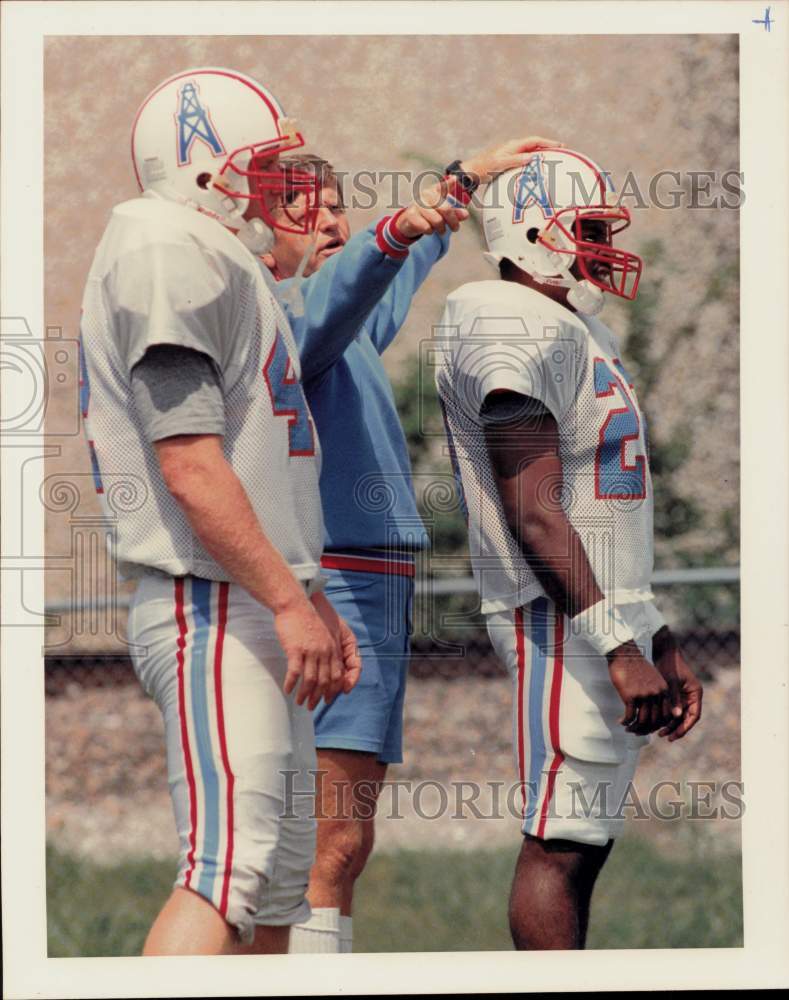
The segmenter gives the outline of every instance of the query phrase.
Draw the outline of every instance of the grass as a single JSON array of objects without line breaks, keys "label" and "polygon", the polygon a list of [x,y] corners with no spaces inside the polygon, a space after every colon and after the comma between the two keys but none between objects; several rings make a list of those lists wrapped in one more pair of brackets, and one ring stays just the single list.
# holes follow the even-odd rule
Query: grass
[{"label": "grass", "polygon": [[[374,856],[357,890],[354,915],[354,950],[372,952],[510,950],[511,944],[506,919],[506,902],[515,858],[512,850],[473,851],[402,851]],[[590,948],[667,948],[734,947],[742,945],[741,868],[739,855],[704,856],[691,845],[684,855],[670,860],[648,842],[632,835],[622,839],[603,872],[595,892],[588,944]],[[170,889],[175,867],[166,861],[129,860],[112,867],[100,867],[49,848],[47,857],[49,955],[53,957],[138,955],[147,930]]]}]

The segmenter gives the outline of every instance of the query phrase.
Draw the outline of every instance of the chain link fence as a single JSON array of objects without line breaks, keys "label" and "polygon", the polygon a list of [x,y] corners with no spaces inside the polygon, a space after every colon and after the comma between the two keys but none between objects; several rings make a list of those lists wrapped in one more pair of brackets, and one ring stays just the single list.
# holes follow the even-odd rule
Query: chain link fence
[{"label": "chain link fence", "polygon": [[[720,668],[738,668],[740,661],[740,592],[738,567],[661,570],[653,578],[656,602],[674,631],[689,661],[704,679]],[[440,677],[449,681],[470,675],[496,678],[504,675],[504,669],[491,649],[472,577],[432,580],[417,584],[413,620],[411,676],[418,678]],[[122,645],[128,599],[121,594],[111,604],[92,601],[91,607],[71,604],[50,604],[46,613],[62,622],[72,621],[70,632],[74,638],[62,652],[57,647],[45,649],[46,693],[54,696],[72,686],[110,686],[134,680],[129,656]],[[105,651],[79,650],[79,635],[112,635]]]},{"label": "chain link fence", "polygon": [[[703,677],[709,677],[716,668],[738,667],[740,662],[740,612],[739,569],[733,568],[698,568],[657,572],[653,579],[656,602],[678,639],[687,658]],[[429,634],[419,633],[423,599],[417,596],[414,619],[413,651],[411,674],[420,677],[440,676],[449,680],[463,675],[500,676],[506,672],[491,649],[473,580],[447,580],[433,585],[432,609],[426,617],[434,624]]]}]

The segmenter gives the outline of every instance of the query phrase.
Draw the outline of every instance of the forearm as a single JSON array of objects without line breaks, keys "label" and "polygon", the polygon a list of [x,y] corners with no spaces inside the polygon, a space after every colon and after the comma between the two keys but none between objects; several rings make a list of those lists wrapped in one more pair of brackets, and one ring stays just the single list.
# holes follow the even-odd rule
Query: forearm
[{"label": "forearm", "polygon": [[571,618],[602,600],[604,595],[599,586],[580,537],[562,512],[558,511],[539,515],[525,514],[511,527],[531,568],[548,595],[562,612]]},{"label": "forearm", "polygon": [[306,382],[318,376],[338,360],[355,337],[372,310],[382,298],[397,274],[405,257],[396,257],[381,251],[372,228],[352,237],[341,253],[332,256],[316,273],[305,279],[301,287],[304,298],[304,316],[290,317],[302,364],[302,380]]},{"label": "forearm", "polygon": [[678,644],[674,635],[668,625],[664,625],[652,636],[652,658],[656,661],[660,659],[668,653],[678,650]]},{"label": "forearm", "polygon": [[168,486],[184,512],[195,534],[208,552],[227,572],[229,577],[249,592],[256,600],[276,613],[305,599],[304,590],[281,555],[263,532],[240,480],[224,459],[205,465],[200,462],[183,463],[176,476],[171,476]]},{"label": "forearm", "polygon": [[403,325],[408,314],[414,296],[427,277],[433,266],[448,250],[451,232],[449,228],[444,234],[435,233],[423,238],[413,245],[408,256],[388,290],[372,312],[367,327],[376,348],[380,354],[389,346]]}]

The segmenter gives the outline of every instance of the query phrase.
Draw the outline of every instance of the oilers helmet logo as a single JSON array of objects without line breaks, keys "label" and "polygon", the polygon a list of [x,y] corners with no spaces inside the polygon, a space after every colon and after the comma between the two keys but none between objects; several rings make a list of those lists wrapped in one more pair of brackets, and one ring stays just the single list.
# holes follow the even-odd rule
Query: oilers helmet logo
[{"label": "oilers helmet logo", "polygon": [[514,180],[515,188],[513,202],[513,223],[523,223],[526,208],[533,204],[538,205],[546,219],[554,216],[555,212],[545,184],[543,155],[537,154],[526,163]]},{"label": "oilers helmet logo", "polygon": [[183,166],[191,162],[191,152],[195,141],[199,140],[208,146],[214,156],[225,154],[225,149],[211,120],[209,110],[201,103],[198,86],[192,81],[188,81],[178,92],[178,109],[175,116],[177,132],[178,165]]}]

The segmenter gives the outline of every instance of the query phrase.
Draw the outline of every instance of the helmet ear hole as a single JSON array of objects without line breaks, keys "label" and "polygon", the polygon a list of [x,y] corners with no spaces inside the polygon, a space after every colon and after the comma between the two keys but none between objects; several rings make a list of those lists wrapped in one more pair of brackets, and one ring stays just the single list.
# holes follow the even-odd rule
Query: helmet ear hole
[{"label": "helmet ear hole", "polygon": [[196,182],[197,186],[204,190],[208,189],[212,176],[209,172],[201,172],[196,178]]},{"label": "helmet ear hole", "polygon": [[536,227],[532,227],[526,232],[526,237],[529,242],[533,244],[536,244],[539,233],[539,229]]}]

